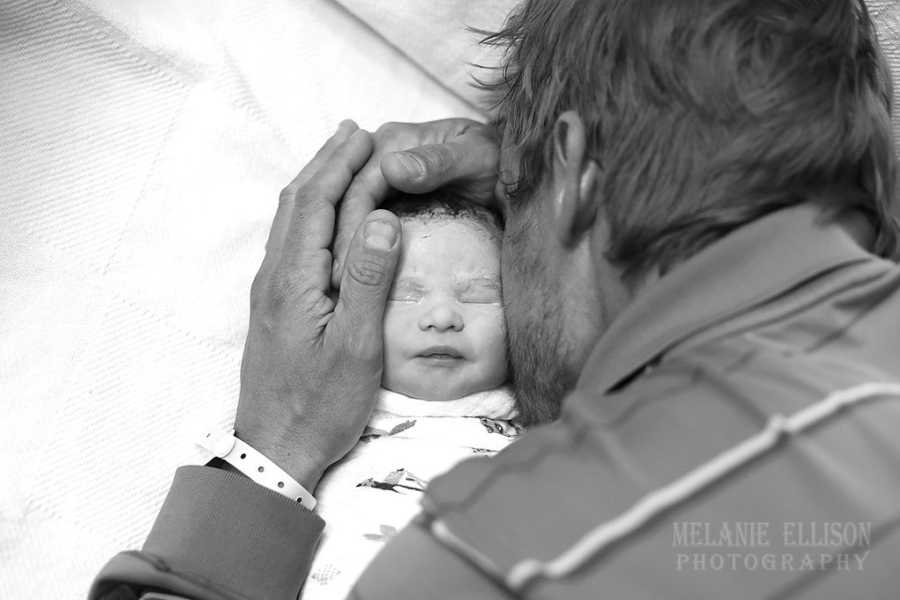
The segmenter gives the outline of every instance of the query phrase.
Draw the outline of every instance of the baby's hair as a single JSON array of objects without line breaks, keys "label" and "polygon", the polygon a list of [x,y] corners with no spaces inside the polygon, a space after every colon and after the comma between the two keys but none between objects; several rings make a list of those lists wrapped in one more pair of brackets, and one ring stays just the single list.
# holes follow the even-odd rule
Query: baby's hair
[{"label": "baby's hair", "polygon": [[419,219],[427,221],[436,220],[469,220],[483,227],[492,238],[499,240],[502,235],[502,224],[498,214],[485,206],[464,198],[448,189],[439,189],[435,191],[423,194],[411,194],[395,191],[391,193],[381,207],[392,212],[401,219]]}]

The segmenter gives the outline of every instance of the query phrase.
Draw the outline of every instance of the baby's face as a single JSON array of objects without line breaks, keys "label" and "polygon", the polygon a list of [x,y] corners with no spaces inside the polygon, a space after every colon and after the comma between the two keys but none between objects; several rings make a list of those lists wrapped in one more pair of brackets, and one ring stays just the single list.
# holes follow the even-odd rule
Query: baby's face
[{"label": "baby's face", "polygon": [[385,349],[383,383],[385,388],[417,398],[432,400],[449,400],[502,385],[506,377],[505,327],[501,302],[499,244],[479,224],[463,219],[422,220],[406,217],[403,221],[402,254],[386,311],[384,322]]}]

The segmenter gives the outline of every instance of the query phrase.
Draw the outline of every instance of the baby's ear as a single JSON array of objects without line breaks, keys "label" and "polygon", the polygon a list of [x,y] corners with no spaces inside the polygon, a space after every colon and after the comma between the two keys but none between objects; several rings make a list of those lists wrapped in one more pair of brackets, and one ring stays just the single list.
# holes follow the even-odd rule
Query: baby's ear
[{"label": "baby's ear", "polygon": [[566,111],[558,117],[554,129],[554,155],[552,179],[553,183],[552,192],[548,200],[552,205],[550,213],[554,230],[561,244],[568,247],[574,246],[593,226],[597,211],[595,195],[599,172],[598,164],[588,155],[586,132],[582,118],[574,111]]}]

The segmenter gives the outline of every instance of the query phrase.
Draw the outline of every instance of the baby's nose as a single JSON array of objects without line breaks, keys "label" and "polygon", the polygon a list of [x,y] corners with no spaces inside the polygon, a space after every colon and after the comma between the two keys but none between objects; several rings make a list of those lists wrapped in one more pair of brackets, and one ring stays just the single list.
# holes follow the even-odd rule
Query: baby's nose
[{"label": "baby's nose", "polygon": [[460,312],[453,307],[450,303],[439,303],[434,305],[422,315],[419,321],[419,326],[422,331],[426,331],[432,329],[439,331],[461,331],[464,327],[464,321]]}]

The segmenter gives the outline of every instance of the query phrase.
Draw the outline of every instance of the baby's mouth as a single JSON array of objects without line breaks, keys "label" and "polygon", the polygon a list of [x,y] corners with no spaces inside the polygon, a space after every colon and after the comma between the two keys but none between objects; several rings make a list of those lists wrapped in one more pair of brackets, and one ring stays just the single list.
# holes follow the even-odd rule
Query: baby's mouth
[{"label": "baby's mouth", "polygon": [[428,348],[417,354],[417,357],[429,360],[435,362],[454,362],[464,358],[461,352],[450,346],[434,346]]}]

